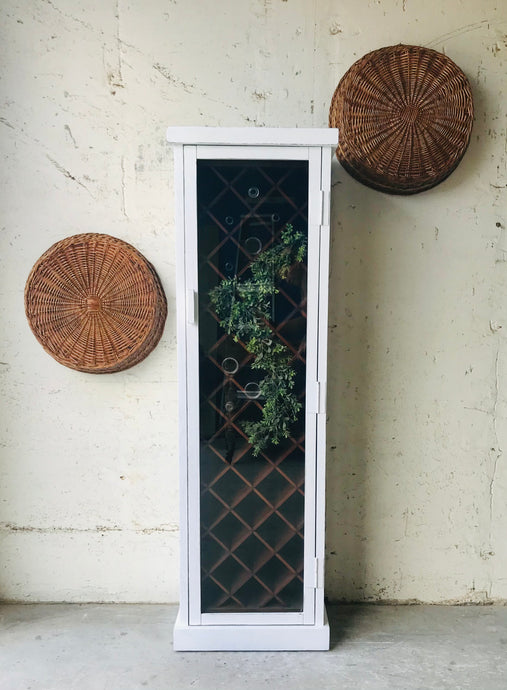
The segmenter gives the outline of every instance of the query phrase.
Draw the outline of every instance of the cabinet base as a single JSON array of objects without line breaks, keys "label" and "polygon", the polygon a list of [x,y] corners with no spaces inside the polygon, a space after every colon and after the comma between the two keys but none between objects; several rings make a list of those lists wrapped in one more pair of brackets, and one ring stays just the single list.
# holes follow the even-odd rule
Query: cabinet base
[{"label": "cabinet base", "polygon": [[174,628],[173,647],[175,651],[309,651],[328,650],[330,636],[327,615],[322,626],[301,625],[182,625],[179,613]]}]

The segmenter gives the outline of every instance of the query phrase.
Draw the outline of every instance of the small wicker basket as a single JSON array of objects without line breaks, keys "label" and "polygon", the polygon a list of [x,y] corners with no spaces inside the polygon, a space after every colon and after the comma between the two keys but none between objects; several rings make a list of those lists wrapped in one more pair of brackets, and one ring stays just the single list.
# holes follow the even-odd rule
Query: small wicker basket
[{"label": "small wicker basket", "polygon": [[338,160],[353,177],[370,187],[393,194],[412,194],[429,189],[444,180],[456,167],[464,155],[470,139],[473,117],[473,103],[470,85],[466,77],[453,61],[437,51],[417,46],[398,45],[379,49],[369,53],[353,64],[340,81],[333,96],[330,108],[329,125],[339,129]]},{"label": "small wicker basket", "polygon": [[89,373],[114,373],[131,367],[143,360],[156,346],[162,334],[167,312],[166,299],[159,279],[153,267],[135,248],[123,241],[108,235],[91,233],[72,236],[56,243],[45,252],[35,264],[27,280],[25,291],[25,310],[32,331],[45,350],[60,363],[70,368]]}]

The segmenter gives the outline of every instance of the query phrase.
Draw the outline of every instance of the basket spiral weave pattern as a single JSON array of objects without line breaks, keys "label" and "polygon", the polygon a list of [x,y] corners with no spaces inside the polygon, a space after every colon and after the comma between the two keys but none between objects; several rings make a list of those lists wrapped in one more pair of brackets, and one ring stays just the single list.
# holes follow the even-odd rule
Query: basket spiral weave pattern
[{"label": "basket spiral weave pattern", "polygon": [[379,49],[367,54],[353,64],[340,81],[334,93],[330,107],[329,125],[339,129],[339,144],[336,152],[338,160],[351,175],[366,185],[384,192],[399,194],[412,194],[426,190],[440,183],[455,169],[465,152],[470,139],[473,117],[473,103],[470,85],[465,75],[452,60],[437,51],[417,46],[398,45]]},{"label": "basket spiral weave pattern", "polygon": [[135,248],[123,241],[105,234],[92,233],[72,236],[56,243],[45,252],[35,264],[27,280],[25,291],[25,310],[32,331],[45,350],[60,363],[70,368],[89,373],[112,373],[126,369],[138,363],[152,351],[161,337],[167,313],[166,299],[159,279],[153,267]]}]

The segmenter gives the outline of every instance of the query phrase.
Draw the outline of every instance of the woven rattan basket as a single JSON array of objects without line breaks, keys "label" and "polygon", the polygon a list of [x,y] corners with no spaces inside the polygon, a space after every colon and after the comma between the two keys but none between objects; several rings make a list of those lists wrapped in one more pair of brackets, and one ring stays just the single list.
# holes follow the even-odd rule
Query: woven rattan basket
[{"label": "woven rattan basket", "polygon": [[166,299],[159,279],[153,267],[135,248],[123,241],[105,234],[83,234],[70,237],[56,243],[41,256],[34,266],[27,280],[25,291],[25,310],[32,331],[47,352],[60,363],[70,368],[89,373],[113,373],[129,368],[143,360],[156,346],[162,334],[167,312]]},{"label": "woven rattan basket", "polygon": [[452,60],[437,51],[417,46],[398,45],[379,49],[369,53],[353,64],[340,81],[333,96],[330,108],[329,125],[339,129],[338,160],[351,175],[368,186],[385,192],[397,194],[411,194],[427,190],[444,180],[456,167],[466,151],[470,138],[473,116],[472,92],[467,78]]}]

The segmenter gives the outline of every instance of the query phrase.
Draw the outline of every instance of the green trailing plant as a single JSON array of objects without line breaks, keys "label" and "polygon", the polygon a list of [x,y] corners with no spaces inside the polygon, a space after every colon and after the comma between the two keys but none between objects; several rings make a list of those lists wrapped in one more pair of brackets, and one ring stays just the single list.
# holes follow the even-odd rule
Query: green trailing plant
[{"label": "green trailing plant", "polygon": [[209,292],[211,302],[220,320],[220,325],[237,341],[242,341],[249,352],[255,356],[252,368],[265,371],[265,375],[259,385],[260,395],[264,400],[261,420],[244,423],[243,428],[253,448],[254,455],[258,455],[271,443],[276,444],[290,435],[290,425],[295,421],[302,406],[293,391],[295,372],[290,365],[291,352],[277,337],[269,323],[272,300],[277,293],[276,281],[285,279],[294,264],[303,261],[306,255],[306,236],[288,223],[281,234],[279,243],[266,249],[255,258],[250,265],[251,277],[244,280],[238,280],[237,276],[225,279]]}]

